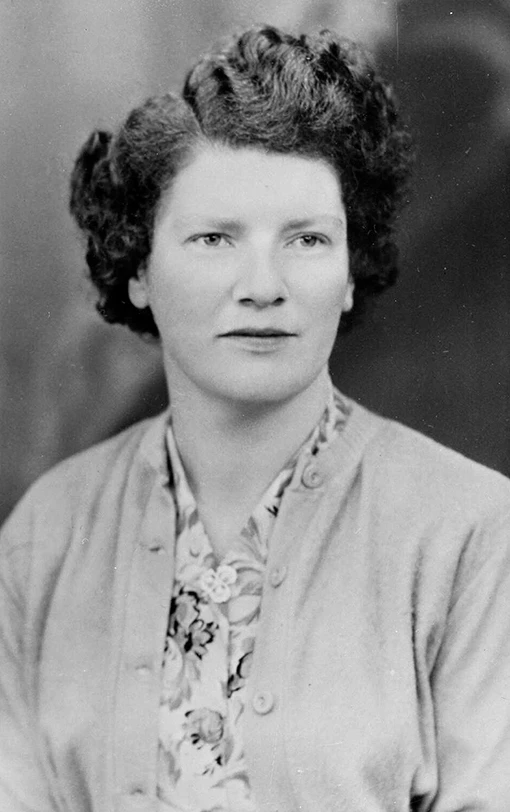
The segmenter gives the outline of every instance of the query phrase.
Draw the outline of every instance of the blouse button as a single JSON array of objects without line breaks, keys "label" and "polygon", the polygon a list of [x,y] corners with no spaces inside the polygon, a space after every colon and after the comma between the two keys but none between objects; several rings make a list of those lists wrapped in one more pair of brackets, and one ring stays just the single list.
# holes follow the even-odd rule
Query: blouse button
[{"label": "blouse button", "polygon": [[258,691],[253,697],[252,702],[252,706],[255,712],[260,715],[264,715],[268,713],[273,709],[275,702],[274,695],[269,691]]},{"label": "blouse button", "polygon": [[201,552],[203,547],[203,543],[201,539],[191,539],[189,547],[191,555],[195,556],[195,557],[199,556],[200,552]]},{"label": "blouse button", "polygon": [[324,479],[323,476],[315,464],[311,463],[304,468],[302,475],[302,481],[304,485],[308,488],[313,489],[320,487],[323,483]]},{"label": "blouse button", "polygon": [[284,581],[287,575],[287,567],[283,565],[284,566],[279,567],[275,567],[271,570],[269,578],[271,585],[276,588]]}]

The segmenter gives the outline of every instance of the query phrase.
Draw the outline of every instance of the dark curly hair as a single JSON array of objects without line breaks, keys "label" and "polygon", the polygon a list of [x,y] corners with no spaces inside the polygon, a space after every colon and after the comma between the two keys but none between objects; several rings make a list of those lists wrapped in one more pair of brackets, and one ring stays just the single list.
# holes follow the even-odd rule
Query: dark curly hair
[{"label": "dark curly hair", "polygon": [[86,257],[90,276],[99,293],[98,310],[108,322],[124,323],[136,332],[159,335],[150,308],[139,310],[129,302],[128,280],[143,270],[150,254],[155,215],[162,193],[167,190],[178,172],[192,160],[199,143],[219,143],[233,148],[253,147],[276,153],[289,153],[325,160],[333,167],[341,183],[347,215],[350,270],[355,283],[354,306],[347,318],[349,324],[362,312],[366,298],[385,290],[397,277],[397,252],[393,232],[395,217],[406,191],[412,152],[409,134],[399,120],[391,88],[376,74],[369,57],[361,47],[327,30],[315,35],[293,36],[268,25],[248,30],[206,54],[187,75],[181,97],[170,93],[150,99],[131,113],[115,135],[96,130],[86,142],[77,159],[71,179],[70,211],[88,239]]}]

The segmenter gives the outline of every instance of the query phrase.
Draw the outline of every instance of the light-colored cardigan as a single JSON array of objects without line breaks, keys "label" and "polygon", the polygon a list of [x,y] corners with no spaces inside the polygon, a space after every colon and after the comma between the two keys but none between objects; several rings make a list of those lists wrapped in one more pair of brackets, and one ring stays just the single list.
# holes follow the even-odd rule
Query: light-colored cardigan
[{"label": "light-colored cardigan", "polygon": [[[506,479],[405,428],[354,405],[345,429],[329,449],[300,467],[284,498],[271,542],[259,633],[247,697],[245,740],[253,788],[260,812],[410,812],[509,812],[510,803],[510,484]],[[164,440],[165,416],[143,424],[56,467],[31,489],[6,524],[1,542],[0,637],[0,812],[139,812],[158,809],[155,795],[161,660],[172,586],[174,517]]]}]

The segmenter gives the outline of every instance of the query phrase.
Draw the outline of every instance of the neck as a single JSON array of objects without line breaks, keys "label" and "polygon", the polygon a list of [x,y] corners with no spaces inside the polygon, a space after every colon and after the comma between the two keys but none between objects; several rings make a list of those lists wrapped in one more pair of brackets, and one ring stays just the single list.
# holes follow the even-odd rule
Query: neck
[{"label": "neck", "polygon": [[251,404],[227,402],[206,397],[201,392],[180,386],[171,390],[172,424],[176,442],[189,482],[199,506],[234,504],[239,506],[239,513],[250,513],[267,487],[312,430],[320,418],[327,402],[330,384],[328,372],[326,367],[307,389],[290,399],[282,402],[266,404]]}]

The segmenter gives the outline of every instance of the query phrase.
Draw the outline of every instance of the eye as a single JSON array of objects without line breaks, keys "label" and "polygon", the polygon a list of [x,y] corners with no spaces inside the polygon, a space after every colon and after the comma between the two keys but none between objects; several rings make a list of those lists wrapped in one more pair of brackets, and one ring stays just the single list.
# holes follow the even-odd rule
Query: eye
[{"label": "eye", "polygon": [[309,233],[305,234],[302,234],[294,238],[290,243],[299,246],[297,247],[308,249],[317,247],[319,245],[325,245],[328,243],[328,239],[322,235]]},{"label": "eye", "polygon": [[209,248],[213,248],[222,246],[230,244],[226,236],[220,233],[213,232],[210,233],[198,235],[192,238],[192,242],[203,246]]}]

